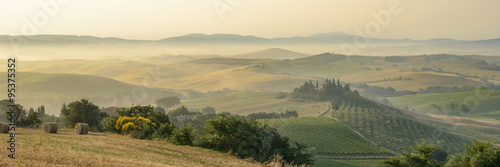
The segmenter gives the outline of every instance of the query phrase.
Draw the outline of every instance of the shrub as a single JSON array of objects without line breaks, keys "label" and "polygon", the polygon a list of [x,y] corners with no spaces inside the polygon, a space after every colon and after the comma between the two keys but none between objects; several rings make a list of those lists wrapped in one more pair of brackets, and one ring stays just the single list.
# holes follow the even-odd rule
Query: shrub
[{"label": "shrub", "polygon": [[115,129],[119,132],[123,133],[128,134],[132,132],[132,137],[135,138],[143,139],[148,138],[155,132],[156,132],[156,124],[151,121],[150,119],[139,116],[140,117],[134,117],[122,116],[117,119],[115,126]]},{"label": "shrub", "polygon": [[166,114],[165,108],[164,110],[162,107],[158,107],[158,106],[154,108],[154,112],[161,113],[162,114]]},{"label": "shrub", "polygon": [[118,117],[119,116],[136,117],[140,117],[147,118],[157,125],[159,125],[163,123],[170,123],[169,116],[166,115],[158,112],[155,112],[153,107],[149,105],[145,106],[135,106],[123,108],[120,108],[116,109]]},{"label": "shrub", "polygon": [[153,138],[159,139],[160,140],[167,139],[171,136],[173,132],[176,128],[174,124],[172,123],[162,123],[154,134],[153,133]]},{"label": "shrub", "polygon": [[125,124],[124,124],[122,128],[122,132],[126,133],[136,129],[136,127],[133,122],[129,122]]},{"label": "shrub", "polygon": [[109,117],[105,118],[102,122],[103,128],[104,131],[113,132],[118,132],[117,128],[115,126],[119,118],[118,116],[111,116],[113,117]]},{"label": "shrub", "polygon": [[195,137],[194,134],[194,128],[190,125],[184,125],[178,129],[174,129],[172,133],[171,140],[173,144],[183,145],[187,145],[191,146],[193,145],[193,141]]},{"label": "shrub", "polygon": [[281,92],[275,95],[275,99],[283,99],[287,98],[289,94],[287,93]]},{"label": "shrub", "polygon": [[173,117],[187,115],[195,115],[199,113],[200,112],[190,112],[185,106],[181,106],[181,107],[171,111],[167,114],[168,116]]},{"label": "shrub", "polygon": [[208,106],[206,106],[206,107],[202,109],[202,114],[205,115],[215,114],[216,112],[215,108]]},{"label": "shrub", "polygon": [[391,157],[383,162],[388,166],[399,167],[403,166],[408,167],[438,167],[443,165],[443,163],[439,163],[434,159],[430,158],[433,152],[437,151],[437,144],[433,144],[423,143],[411,148],[412,152],[405,152],[400,155],[396,157]]},{"label": "shrub", "polygon": [[156,102],[157,106],[159,106],[163,108],[169,108],[179,104],[181,104],[180,99],[179,97],[175,96],[169,96],[171,97],[161,98],[155,101],[155,104]]},{"label": "shrub", "polygon": [[445,166],[447,167],[462,166],[476,166],[480,167],[485,166],[492,167],[496,167],[500,166],[500,148],[495,146],[493,142],[475,140],[473,144],[467,146],[466,150],[464,154],[457,154],[452,157]]},{"label": "shrub", "polygon": [[201,141],[201,146],[236,155],[241,158],[252,158],[257,161],[262,163],[267,161],[277,154],[282,155],[286,163],[291,163],[295,165],[303,164],[310,165],[314,163],[313,156],[305,151],[307,145],[296,143],[297,147],[293,147],[290,145],[289,138],[280,136],[275,128],[271,128],[268,124],[262,124],[254,119],[246,119],[238,118],[233,116],[229,117],[224,114],[220,114],[220,118],[213,120],[208,120],[205,122],[205,126],[202,130],[200,139]]},{"label": "shrub", "polygon": [[437,167],[441,166],[450,167],[454,167],[458,166],[467,167],[471,166],[472,167],[491,167],[500,166],[500,148],[495,146],[493,142],[475,140],[474,144],[468,145],[464,154],[456,154],[449,159],[447,163],[443,163],[446,161],[446,154],[441,150],[437,149],[436,145],[423,143],[417,146],[411,148],[413,152],[409,153],[404,153],[397,157],[392,157],[383,162],[388,166],[426,167]]},{"label": "shrub", "polygon": [[116,122],[115,127],[118,131],[122,131],[122,128],[125,124],[134,120],[133,118],[126,116],[122,116],[124,117],[119,117],[117,121]]},{"label": "shrub", "polygon": [[19,121],[19,123],[17,124],[27,126],[31,128],[39,128],[41,123],[43,122],[39,119],[38,114],[39,116],[38,112],[33,112],[29,114],[28,114],[27,118],[23,120]]}]

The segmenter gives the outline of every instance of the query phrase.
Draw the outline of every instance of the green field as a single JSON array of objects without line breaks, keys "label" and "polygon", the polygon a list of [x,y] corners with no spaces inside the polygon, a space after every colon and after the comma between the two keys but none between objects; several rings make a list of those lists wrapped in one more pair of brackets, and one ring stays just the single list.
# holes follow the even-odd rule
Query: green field
[{"label": "green field", "polygon": [[459,136],[421,122],[413,117],[405,114],[394,108],[375,103],[363,97],[353,94],[347,94],[334,100],[333,103],[334,108],[330,114],[334,118],[352,128],[370,140],[383,147],[398,153],[408,150],[410,146],[415,145],[423,141],[431,143],[435,143],[439,141],[442,145],[442,148],[449,153],[458,153],[464,150],[463,143],[471,143],[470,139]]},{"label": "green field", "polygon": [[[500,103],[498,103],[500,100],[500,91],[481,90],[479,91],[472,91],[453,93],[445,93],[423,94],[409,95],[398,97],[386,98],[393,104],[399,106],[406,106],[413,109],[423,113],[434,113],[431,107],[431,104],[442,105],[445,109],[447,104],[452,103],[464,104],[468,104],[471,108],[470,116],[475,117],[480,117],[491,118],[495,119],[500,120]],[[475,104],[477,104],[477,108],[474,109]]]},{"label": "green field", "polygon": [[293,140],[306,143],[314,149],[315,154],[337,156],[370,156],[391,155],[392,153],[371,143],[341,124],[329,118],[323,117],[304,117],[300,118],[276,119],[270,121],[270,125],[276,127],[281,135],[288,136]]},{"label": "green field", "polygon": [[308,56],[307,54],[300,53],[283,49],[277,48],[271,48],[269,49],[261,50],[247,53],[232,55],[228,57],[236,58],[255,59],[282,59],[291,59],[300,58]]},{"label": "green field", "polygon": [[198,111],[207,106],[210,106],[215,108],[217,112],[229,112],[234,114],[245,115],[258,112],[283,112],[287,110],[297,110],[300,116],[317,116],[327,110],[328,106],[327,102],[296,102],[285,99],[276,99],[275,96],[277,92],[249,91],[245,91],[243,92],[236,92],[223,95],[214,96],[201,99],[183,100],[182,99],[181,104],[186,106],[190,110]]},{"label": "green field", "polygon": [[288,75],[296,76],[313,77],[322,78],[341,77],[349,75],[354,74],[362,73],[369,70],[358,66],[354,66],[345,61],[333,62],[316,61],[307,59],[303,60],[292,60],[288,61],[286,60],[269,62],[266,68],[257,69],[253,69],[255,72],[279,75],[285,74]]}]

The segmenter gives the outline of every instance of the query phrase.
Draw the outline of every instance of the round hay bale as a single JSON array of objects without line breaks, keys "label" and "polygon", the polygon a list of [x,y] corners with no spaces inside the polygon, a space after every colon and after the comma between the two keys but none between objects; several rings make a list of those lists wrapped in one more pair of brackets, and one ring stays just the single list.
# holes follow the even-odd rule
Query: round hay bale
[{"label": "round hay bale", "polygon": [[53,122],[48,122],[44,123],[43,129],[45,133],[57,133],[58,127],[57,123]]},{"label": "round hay bale", "polygon": [[85,123],[77,123],[75,126],[75,133],[78,134],[82,135],[83,134],[87,134],[89,129],[89,125]]},{"label": "round hay bale", "polygon": [[6,123],[0,123],[0,133],[8,133],[9,131],[9,125]]}]

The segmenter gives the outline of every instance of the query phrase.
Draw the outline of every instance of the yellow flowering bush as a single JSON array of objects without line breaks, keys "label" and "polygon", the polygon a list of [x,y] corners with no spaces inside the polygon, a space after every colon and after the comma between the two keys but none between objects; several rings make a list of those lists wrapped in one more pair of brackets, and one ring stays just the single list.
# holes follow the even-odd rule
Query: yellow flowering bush
[{"label": "yellow flowering bush", "polygon": [[115,128],[120,131],[122,129],[123,125],[129,122],[132,122],[136,119],[134,118],[129,117],[125,116],[121,116],[123,117],[119,117],[115,125]]},{"label": "yellow flowering bush", "polygon": [[139,116],[140,117],[132,117],[122,116],[120,117],[119,117],[115,125],[115,127],[116,129],[125,133],[127,133],[133,130],[143,130],[144,128],[151,129],[155,129],[156,125],[156,124],[151,121],[150,119]]},{"label": "yellow flowering bush", "polygon": [[135,123],[129,122],[125,124],[124,124],[122,128],[122,131],[126,133],[136,129],[136,126],[133,124]]}]

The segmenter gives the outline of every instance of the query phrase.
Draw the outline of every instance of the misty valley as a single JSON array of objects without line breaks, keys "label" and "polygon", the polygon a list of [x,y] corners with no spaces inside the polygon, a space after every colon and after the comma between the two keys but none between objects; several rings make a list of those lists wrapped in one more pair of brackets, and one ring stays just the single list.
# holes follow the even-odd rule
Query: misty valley
[{"label": "misty valley", "polygon": [[[454,166],[464,162],[472,149],[485,148],[493,152],[476,153],[482,156],[497,156],[500,137],[500,66],[500,57],[489,55],[438,53],[398,54],[394,52],[412,52],[394,44],[402,41],[374,40],[376,47],[370,49],[393,47],[391,56],[369,55],[348,55],[332,52],[309,54],[300,52],[322,34],[300,39],[263,39],[249,36],[192,34],[160,41],[141,41],[83,36],[33,36],[25,46],[27,58],[19,56],[16,63],[15,117],[18,129],[19,157],[24,159],[27,165],[40,161],[47,165],[54,164],[29,153],[50,148],[65,152],[70,157],[102,157],[92,165],[115,166],[113,162],[100,164],[101,161],[112,160],[120,162],[137,153],[151,156],[151,159],[131,158],[136,165],[159,166],[164,163],[175,166],[182,165],[232,166],[236,164],[260,165],[374,166],[412,164],[408,157],[421,161],[427,165]],[[198,49],[213,48],[214,53],[202,54],[165,54],[165,48],[179,47],[185,53],[199,45]],[[448,49],[461,47],[461,41],[451,45],[446,42],[406,41],[408,45],[446,45]],[[0,122],[9,122],[10,100],[0,101],[5,115],[0,118]],[[325,35],[339,41],[347,34],[332,33]],[[44,143],[48,136],[53,136],[52,140],[61,143],[65,148],[56,146],[54,142]],[[88,135],[73,135],[72,129],[77,127],[79,134],[85,134],[81,128],[88,128]],[[47,133],[42,132],[48,122],[54,123]],[[492,157],[485,157],[490,164],[499,163]],[[8,87],[7,78],[1,78],[3,87]],[[52,160],[59,164],[68,165],[66,160]],[[333,41],[316,40],[327,45]],[[488,41],[495,45],[499,44],[497,39]],[[224,46],[236,46],[235,52]],[[73,162],[83,166],[86,160]],[[86,142],[88,147],[79,146],[79,142]],[[214,154],[204,159],[198,159],[206,154]],[[195,161],[185,160],[183,156],[199,160]],[[117,147],[122,142],[126,143],[125,148]],[[3,95],[11,91],[3,89]],[[162,156],[173,158],[167,161]],[[218,155],[212,152],[228,153]],[[9,72],[1,72],[6,77]],[[222,162],[220,156],[227,157]],[[271,44],[278,41],[279,45]]]}]

